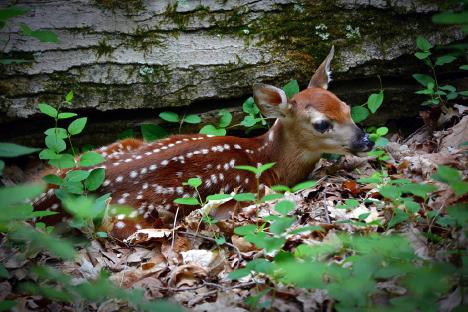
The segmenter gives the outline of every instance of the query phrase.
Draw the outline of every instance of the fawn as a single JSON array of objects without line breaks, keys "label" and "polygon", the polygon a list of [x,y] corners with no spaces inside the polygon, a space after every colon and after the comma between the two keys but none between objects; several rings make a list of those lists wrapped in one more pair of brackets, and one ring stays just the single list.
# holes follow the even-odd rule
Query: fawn
[{"label": "fawn", "polygon": [[[262,135],[254,138],[222,137],[197,134],[191,135],[175,135],[155,142],[147,143],[134,139],[128,139],[103,147],[98,150],[105,157],[106,179],[97,193],[111,193],[111,204],[125,204],[135,208],[133,212],[127,215],[116,215],[107,223],[105,230],[112,236],[119,239],[124,239],[139,229],[157,227],[172,220],[177,209],[188,211],[193,206],[183,206],[172,203],[174,199],[182,197],[196,197],[194,190],[181,184],[193,177],[199,177],[204,183],[198,188],[202,197],[221,192],[228,193],[234,190],[241,192],[256,192],[257,185],[253,173],[232,168],[237,165],[253,165],[275,162],[275,166],[261,175],[261,184],[268,186],[278,184],[291,186],[305,179],[319,159],[322,153],[359,153],[371,150],[373,145],[368,136],[351,119],[349,106],[327,89],[330,81],[330,65],[334,52],[333,46],[329,54],[313,75],[307,88],[289,99],[281,89],[265,84],[255,84],[253,88],[255,102],[264,116],[278,118],[269,131]],[[52,189],[35,202],[36,209],[59,209],[59,202]]]}]

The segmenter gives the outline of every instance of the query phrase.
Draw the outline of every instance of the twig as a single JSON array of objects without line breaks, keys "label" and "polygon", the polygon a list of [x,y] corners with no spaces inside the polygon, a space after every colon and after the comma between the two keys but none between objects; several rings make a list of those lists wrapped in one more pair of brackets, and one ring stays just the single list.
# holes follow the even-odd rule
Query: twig
[{"label": "twig", "polygon": [[173,225],[172,238],[171,249],[173,252],[175,240],[175,232],[177,219],[179,210],[179,206],[178,205],[176,212]]},{"label": "twig", "polygon": [[[180,234],[186,235],[194,237],[197,237],[217,243],[215,242],[217,241],[213,238],[199,234],[196,234],[184,231],[178,232]],[[242,259],[243,258],[241,253],[239,249],[234,245],[230,243],[226,242],[224,244],[234,249],[240,259]],[[235,267],[237,269],[239,265],[239,262],[236,263]]]},{"label": "twig", "polygon": [[331,224],[331,222],[329,214],[328,205],[326,195],[326,189],[325,189],[322,194],[323,194],[323,199],[325,211],[325,215],[327,223],[330,224]]}]

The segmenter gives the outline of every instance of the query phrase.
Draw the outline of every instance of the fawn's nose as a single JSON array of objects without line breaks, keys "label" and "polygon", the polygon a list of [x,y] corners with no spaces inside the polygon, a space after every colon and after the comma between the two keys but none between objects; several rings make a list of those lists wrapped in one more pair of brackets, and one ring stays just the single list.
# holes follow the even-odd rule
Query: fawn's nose
[{"label": "fawn's nose", "polygon": [[369,135],[360,129],[359,128],[359,132],[352,144],[351,147],[351,151],[354,152],[367,152],[373,149],[374,143],[371,139],[370,141]]}]

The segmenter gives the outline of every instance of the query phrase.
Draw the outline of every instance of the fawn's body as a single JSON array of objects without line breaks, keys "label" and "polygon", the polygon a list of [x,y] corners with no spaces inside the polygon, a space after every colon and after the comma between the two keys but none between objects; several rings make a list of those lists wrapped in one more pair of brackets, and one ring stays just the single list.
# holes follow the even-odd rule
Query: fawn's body
[{"label": "fawn's body", "polygon": [[[291,186],[305,179],[323,153],[367,152],[372,146],[367,136],[351,120],[349,107],[332,93],[326,90],[329,79],[329,66],[333,53],[333,49],[312,78],[308,88],[288,99],[282,90],[272,86],[259,84],[254,86],[254,99],[264,115],[278,118],[273,127],[265,134],[255,138],[217,137],[202,135],[177,135],[152,143],[128,139],[97,150],[105,157],[106,179],[98,193],[111,193],[111,204],[124,204],[132,207],[136,210],[128,215],[117,215],[105,230],[118,238],[125,238],[137,229],[159,226],[170,221],[179,206],[181,215],[189,208],[172,203],[174,199],[182,197],[197,197],[197,193],[191,187],[181,185],[190,178],[199,177],[203,182],[199,189],[201,197],[222,192],[227,193],[234,191],[256,193],[257,187],[254,174],[233,168],[238,165],[249,165],[255,167],[259,164],[275,162],[275,166],[263,174],[260,181],[263,185],[283,184]],[[58,202],[52,191],[34,204],[43,209],[58,209]]]}]

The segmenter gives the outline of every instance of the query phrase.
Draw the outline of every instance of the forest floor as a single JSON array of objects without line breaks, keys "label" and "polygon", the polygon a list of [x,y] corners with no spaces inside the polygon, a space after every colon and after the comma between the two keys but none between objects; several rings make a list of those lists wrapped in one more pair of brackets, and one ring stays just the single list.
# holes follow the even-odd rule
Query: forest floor
[{"label": "forest floor", "polygon": [[[457,196],[449,185],[432,178],[438,166],[445,165],[458,169],[465,181],[468,172],[466,142],[468,135],[468,116],[462,107],[449,118],[451,120],[443,130],[433,131],[427,125],[406,139],[393,134],[385,150],[390,160],[380,161],[372,157],[345,156],[336,161],[321,160],[310,178],[317,181],[314,187],[294,193],[285,193],[285,198],[240,209],[231,219],[212,222],[202,222],[200,213],[193,213],[174,228],[151,230],[142,230],[123,244],[107,238],[97,239],[80,248],[74,261],[62,262],[44,252],[31,254],[25,259],[18,259],[15,255],[16,249],[10,249],[3,243],[0,256],[11,275],[0,283],[0,299],[15,298],[18,311],[35,310],[62,311],[66,310],[109,311],[125,310],[127,302],[111,299],[99,304],[92,303],[78,308],[72,304],[17,293],[15,284],[26,276],[25,272],[38,263],[52,265],[69,275],[75,283],[97,278],[103,269],[110,272],[110,280],[124,288],[141,288],[149,299],[166,298],[193,311],[251,311],[254,307],[269,307],[261,303],[269,302],[271,309],[279,311],[333,311],[335,301],[325,289],[291,287],[285,283],[274,283],[273,278],[261,273],[249,274],[232,281],[227,275],[255,259],[274,259],[275,253],[266,252],[233,230],[247,224],[260,225],[265,223],[264,217],[277,214],[275,208],[276,202],[286,199],[295,202],[295,209],[287,214],[296,218],[290,229],[312,226],[310,231],[287,235],[283,250],[293,252],[301,244],[320,246],[340,243],[339,235],[345,233],[361,235],[374,232],[381,236],[400,233],[407,238],[419,258],[457,262],[445,254],[455,245],[466,247],[466,241],[461,228],[443,227],[436,218],[445,216],[448,205],[466,202],[466,196]],[[438,188],[426,198],[410,195],[421,206],[420,210],[396,220],[390,200],[379,193],[379,179],[386,180],[406,179],[414,183],[428,183]],[[378,280],[375,286],[380,290],[379,296],[371,299],[382,303],[406,291],[395,279]],[[461,302],[460,290],[455,286],[438,301],[440,310],[448,311]],[[342,263],[350,254],[338,246],[334,252],[320,258],[324,263]],[[427,233],[435,234],[439,239],[430,239]],[[256,300],[247,300],[258,294],[263,294]],[[274,290],[261,293],[264,289]]]}]

